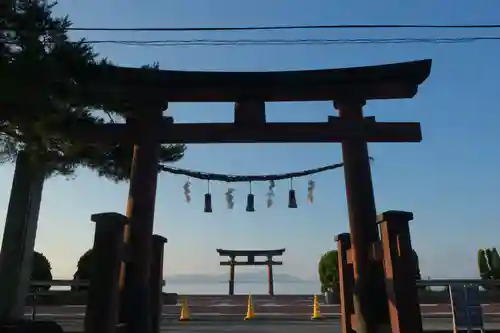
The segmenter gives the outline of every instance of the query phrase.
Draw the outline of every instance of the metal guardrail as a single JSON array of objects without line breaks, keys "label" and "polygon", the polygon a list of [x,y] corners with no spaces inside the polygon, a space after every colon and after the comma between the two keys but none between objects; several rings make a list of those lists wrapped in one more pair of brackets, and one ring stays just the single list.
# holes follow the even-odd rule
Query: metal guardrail
[{"label": "metal guardrail", "polygon": [[[37,287],[41,287],[49,285],[51,286],[67,286],[71,287],[73,286],[86,287],[90,285],[90,281],[86,280],[53,280],[49,281],[37,280],[32,280],[30,286],[36,288],[35,292],[28,294],[33,297],[33,303],[31,307],[31,319],[34,320],[36,319],[37,307],[37,296],[52,295],[56,294],[60,291],[42,291]],[[162,286],[165,286],[165,280],[162,281]]]},{"label": "metal guardrail", "polygon": [[[470,284],[471,285],[496,286],[500,286],[500,280],[493,280],[471,279],[431,279],[427,280],[418,280],[416,285],[423,286],[443,286],[463,284],[464,285]],[[89,280],[57,280],[47,281],[33,280],[31,282],[31,286],[38,287],[49,285],[54,286],[89,286]],[[163,280],[163,285],[165,285],[165,280]]]},{"label": "metal guardrail", "polygon": [[[500,286],[500,280],[465,279],[432,279],[427,280],[419,280],[416,282],[418,286],[443,286],[468,285],[491,286]],[[89,285],[89,280],[59,280],[45,281],[35,280],[31,282],[31,287],[40,287],[48,285],[55,286],[78,286],[85,287]],[[57,293],[59,291],[41,291],[40,292],[38,288],[36,292],[31,294],[33,297],[34,303],[33,301],[31,317],[34,321],[36,317],[36,299],[37,295],[52,295]],[[163,285],[165,285],[165,280],[163,280]]]},{"label": "metal guardrail", "polygon": [[[31,282],[31,286],[36,287],[40,287],[48,285],[55,286],[79,286],[84,287],[88,286],[90,282],[87,280],[53,280],[49,281],[37,280],[32,280]],[[166,281],[164,279],[161,285],[165,286]]]},{"label": "metal guardrail", "polygon": [[34,280],[32,281],[31,282],[31,286],[35,287],[39,287],[48,285],[55,286],[88,286],[90,281],[86,280],[54,280],[48,281]]},{"label": "metal guardrail", "polygon": [[423,286],[439,286],[460,285],[468,285],[491,286],[500,286],[500,280],[493,280],[471,279],[431,279],[427,280],[418,280],[416,285]]}]

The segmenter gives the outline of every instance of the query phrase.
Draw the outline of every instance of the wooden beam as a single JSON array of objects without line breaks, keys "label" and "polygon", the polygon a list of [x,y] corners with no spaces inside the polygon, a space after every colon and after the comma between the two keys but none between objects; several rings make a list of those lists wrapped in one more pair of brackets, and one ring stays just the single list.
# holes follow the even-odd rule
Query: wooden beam
[{"label": "wooden beam", "polygon": [[266,123],[266,116],[265,105],[264,101],[243,100],[235,103],[234,108],[234,123],[240,125],[261,125]]},{"label": "wooden beam", "polygon": [[[232,266],[230,265],[239,266],[266,266],[270,263],[267,261],[261,261],[249,262],[233,261],[235,262],[227,261],[221,261],[220,264],[222,266]],[[283,265],[283,262],[281,261],[271,261],[271,265]]]},{"label": "wooden beam", "polygon": [[350,97],[356,97],[364,100],[377,99],[410,98],[416,94],[418,86],[429,76],[431,69],[431,60],[416,61],[375,66],[321,70],[256,72],[194,72],[131,68],[110,66],[92,66],[72,68],[72,75],[79,79],[80,94],[85,101],[101,102],[110,98],[124,101],[139,96],[140,105],[146,105],[150,102],[157,104],[161,100],[169,102],[233,102],[245,98],[267,101],[329,101]]},{"label": "wooden beam", "polygon": [[259,86],[255,84],[217,87],[203,86],[190,86],[166,88],[162,86],[150,86],[141,84],[112,85],[96,82],[88,86],[82,91],[83,99],[96,103],[112,96],[117,96],[121,102],[127,103],[130,96],[136,95],[141,96],[137,104],[156,106],[162,101],[167,103],[184,102],[234,102],[248,95],[253,99],[271,102],[295,102],[339,100],[348,97],[366,100],[409,99],[414,97],[418,91],[418,86],[414,84],[407,84],[403,82],[374,83],[370,84],[326,84],[314,90],[304,89],[304,84],[286,85],[281,86],[272,91],[266,86]]},{"label": "wooden beam", "polygon": [[235,256],[233,257],[240,256],[278,256],[282,255],[285,251],[287,249],[283,248],[282,249],[262,250],[234,250],[220,249],[216,249],[216,250],[220,256]]},{"label": "wooden beam", "polygon": [[[346,139],[361,136],[365,137],[368,142],[420,142],[422,138],[420,123],[414,122],[375,122],[367,119],[362,126],[340,120],[335,120],[324,123],[270,123],[259,125],[249,125],[241,126],[230,123],[206,123],[186,124],[182,123],[170,124],[166,122],[159,125],[161,133],[161,143],[184,143],[188,144],[223,143],[286,143],[290,142],[303,143],[339,143]],[[136,132],[132,126],[121,124],[83,125],[65,127],[65,134],[80,140],[84,140],[88,143],[102,143],[100,142],[131,144],[136,141]]]}]

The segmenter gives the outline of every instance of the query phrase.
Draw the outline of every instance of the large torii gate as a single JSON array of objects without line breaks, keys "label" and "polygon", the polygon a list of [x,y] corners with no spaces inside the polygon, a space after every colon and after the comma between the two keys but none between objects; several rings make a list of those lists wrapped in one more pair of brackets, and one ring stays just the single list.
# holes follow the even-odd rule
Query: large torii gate
[{"label": "large torii gate", "polygon": [[[387,298],[380,299],[383,280],[382,272],[370,261],[370,245],[378,239],[375,205],[369,160],[367,142],[420,142],[422,138],[420,124],[415,122],[377,122],[374,117],[363,117],[363,107],[368,100],[413,98],[416,94],[419,85],[425,81],[431,71],[431,60],[416,61],[378,66],[325,70],[275,72],[191,72],[115,67],[88,67],[76,77],[87,76],[88,82],[81,85],[85,100],[108,100],[113,97],[121,105],[127,105],[131,112],[126,124],[108,124],[96,126],[79,125],[68,129],[72,134],[90,141],[129,144],[135,145],[127,213],[129,221],[125,234],[129,259],[122,276],[120,286],[125,292],[122,320],[127,321],[131,332],[148,332],[148,281],[158,165],[158,148],[160,143],[215,143],[322,142],[341,143],[343,156],[355,279],[361,288],[355,294],[358,332],[374,332],[378,324],[369,318],[370,307],[387,307]],[[267,123],[265,112],[265,102],[332,101],[340,116],[330,116],[324,123]],[[173,102],[234,102],[235,123],[178,124],[161,113]],[[131,101],[128,96],[141,96]]]},{"label": "large torii gate", "polygon": [[[267,266],[268,274],[268,294],[272,296],[274,295],[274,285],[273,266],[279,266],[283,265],[283,262],[274,260],[274,256],[282,256],[285,251],[284,247],[283,249],[267,250],[234,250],[218,249],[216,250],[220,256],[225,256],[229,257],[229,261],[221,261],[220,266],[229,266],[230,270],[228,283],[229,289],[228,295],[234,295],[235,277],[235,266]],[[264,256],[267,260],[256,261],[254,258],[258,256]],[[247,260],[236,260],[236,257],[247,257]]]}]

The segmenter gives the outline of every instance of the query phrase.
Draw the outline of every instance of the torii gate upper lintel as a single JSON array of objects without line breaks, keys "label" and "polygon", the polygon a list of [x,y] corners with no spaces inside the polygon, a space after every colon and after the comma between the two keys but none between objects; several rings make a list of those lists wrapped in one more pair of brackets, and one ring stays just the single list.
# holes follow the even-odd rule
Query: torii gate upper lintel
[{"label": "torii gate upper lintel", "polygon": [[[104,100],[110,95],[120,96],[125,100],[127,96],[140,96],[146,110],[137,110],[132,116],[136,119],[125,124],[104,124],[99,126],[72,128],[73,133],[90,141],[132,143],[136,146],[134,156],[127,214],[130,220],[126,236],[133,263],[125,266],[121,286],[125,292],[125,299],[122,318],[131,328],[146,327],[149,317],[147,296],[150,250],[148,246],[152,234],[158,158],[158,144],[164,143],[340,142],[342,146],[351,238],[354,256],[353,263],[355,279],[363,285],[364,297],[358,299],[359,305],[356,311],[360,328],[365,320],[369,324],[367,310],[375,304],[387,307],[387,300],[381,301],[376,289],[383,280],[383,276],[375,276],[369,260],[370,244],[378,238],[375,206],[367,146],[367,142],[418,142],[422,140],[420,123],[378,123],[373,117],[363,118],[363,107],[367,100],[413,98],[430,73],[432,60],[417,61],[378,66],[324,70],[250,73],[202,72],[190,72],[114,67],[90,67],[85,71],[91,84],[82,84],[87,99]],[[235,122],[231,124],[177,124],[163,117],[158,105],[166,105],[171,102],[235,102]],[[266,123],[265,102],[305,101],[328,101],[334,101],[340,117],[331,117],[325,123]]]}]

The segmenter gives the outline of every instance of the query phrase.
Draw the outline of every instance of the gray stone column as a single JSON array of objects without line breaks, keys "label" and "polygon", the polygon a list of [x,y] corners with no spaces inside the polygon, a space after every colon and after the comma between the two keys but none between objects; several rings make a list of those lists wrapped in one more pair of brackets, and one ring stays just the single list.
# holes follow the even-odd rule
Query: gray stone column
[{"label": "gray stone column", "polygon": [[45,175],[45,168],[32,165],[28,153],[20,152],[17,157],[8,208],[0,255],[0,320],[4,322],[22,318],[24,305],[30,284],[31,268],[40,206]]}]

